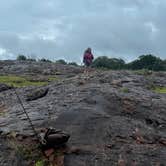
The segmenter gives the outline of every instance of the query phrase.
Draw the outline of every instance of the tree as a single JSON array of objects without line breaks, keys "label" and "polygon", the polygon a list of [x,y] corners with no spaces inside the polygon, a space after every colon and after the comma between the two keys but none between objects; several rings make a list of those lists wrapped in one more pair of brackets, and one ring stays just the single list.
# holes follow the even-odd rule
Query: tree
[{"label": "tree", "polygon": [[73,66],[77,66],[79,65],[75,62],[70,62],[68,64]]},{"label": "tree", "polygon": [[166,60],[163,60],[162,64],[163,66],[163,70],[166,71]]},{"label": "tree", "polygon": [[32,62],[36,62],[36,59],[28,58],[27,60]]},{"label": "tree", "polygon": [[128,69],[138,70],[139,69],[145,69],[157,71],[162,70],[164,70],[163,63],[161,59],[153,55],[149,54],[148,55],[144,55],[138,56],[140,57],[136,60],[132,62],[127,65]]},{"label": "tree", "polygon": [[101,56],[101,57],[96,58],[93,62],[92,66],[94,67],[101,68],[110,68],[109,59],[109,58],[105,56]]},{"label": "tree", "polygon": [[125,65],[125,61],[121,59],[113,58],[111,58],[109,59],[110,69],[118,70],[123,69]]},{"label": "tree", "polygon": [[103,57],[99,57],[95,59],[92,65],[93,67],[102,68],[115,69],[115,70],[119,69],[123,69],[125,66],[125,61],[121,59],[115,58],[109,58],[105,56],[101,56]]},{"label": "tree", "polygon": [[27,59],[27,60],[32,62],[36,62],[36,56],[33,54],[32,54],[28,56]]},{"label": "tree", "polygon": [[60,59],[56,61],[56,63],[66,65],[67,63],[65,60],[61,59]]},{"label": "tree", "polygon": [[52,61],[48,59],[43,58],[38,61],[45,62],[52,62]]},{"label": "tree", "polygon": [[17,60],[23,61],[27,60],[26,56],[22,55],[18,55],[17,58]]}]

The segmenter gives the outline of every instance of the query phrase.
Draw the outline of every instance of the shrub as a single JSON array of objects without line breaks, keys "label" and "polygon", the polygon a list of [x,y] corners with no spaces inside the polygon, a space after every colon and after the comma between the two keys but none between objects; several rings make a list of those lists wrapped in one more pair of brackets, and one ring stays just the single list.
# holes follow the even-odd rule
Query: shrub
[{"label": "shrub", "polygon": [[92,65],[94,67],[100,68],[115,69],[115,70],[119,69],[123,69],[125,65],[125,64],[124,60],[115,58],[109,58],[105,56],[101,56],[103,57],[99,57],[95,59]]},{"label": "shrub", "polygon": [[129,93],[130,92],[128,88],[126,87],[124,87],[120,90],[124,93]]},{"label": "shrub", "polygon": [[142,55],[140,56],[135,60],[129,63],[124,63],[126,62],[122,59],[116,58],[108,58],[107,56],[103,56],[96,58],[93,62],[92,66],[97,68],[101,68],[117,70],[122,69],[138,70],[155,71],[166,71],[166,60],[163,60],[158,57],[157,57],[153,55],[149,54],[147,55]]},{"label": "shrub", "polygon": [[27,60],[26,56],[22,55],[18,55],[17,58],[17,60],[22,60],[23,61]]},{"label": "shrub", "polygon": [[74,66],[78,66],[79,65],[75,62],[71,62],[67,64]]},{"label": "shrub", "polygon": [[154,90],[156,93],[161,93],[166,94],[166,87],[155,87]]},{"label": "shrub", "polygon": [[32,62],[36,62],[36,59],[30,58],[27,59],[27,60]]},{"label": "shrub", "polygon": [[52,61],[48,59],[43,58],[38,61],[45,62],[52,62]]},{"label": "shrub", "polygon": [[137,60],[133,61],[127,65],[128,69],[138,70],[142,69],[146,69],[150,70],[159,71],[164,70],[164,61],[163,61],[159,58],[153,55],[149,54],[150,55],[143,55],[139,56],[139,58]]},{"label": "shrub", "polygon": [[56,63],[66,65],[67,63],[65,60],[61,59],[59,60],[57,60]]},{"label": "shrub", "polygon": [[140,75],[148,76],[153,74],[152,70],[144,69],[140,69],[142,70],[137,70],[133,73]]}]

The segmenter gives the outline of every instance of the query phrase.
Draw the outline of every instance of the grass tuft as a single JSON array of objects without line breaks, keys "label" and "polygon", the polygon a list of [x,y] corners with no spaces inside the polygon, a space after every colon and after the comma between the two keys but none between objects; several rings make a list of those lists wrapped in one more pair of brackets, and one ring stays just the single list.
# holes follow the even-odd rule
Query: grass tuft
[{"label": "grass tuft", "polygon": [[160,93],[165,94],[166,92],[166,87],[155,87],[154,90],[156,93]]},{"label": "grass tuft", "polygon": [[130,91],[127,87],[123,87],[122,89],[121,87],[121,92],[125,93],[129,93]]},{"label": "grass tuft", "polygon": [[58,78],[56,77],[49,77],[48,80],[50,82],[58,80]]},{"label": "grass tuft", "polygon": [[35,165],[36,166],[44,166],[45,165],[43,160],[39,160],[41,161],[37,161]]},{"label": "grass tuft", "polygon": [[135,74],[146,76],[152,75],[153,72],[151,70],[145,69],[142,69],[134,71]]},{"label": "grass tuft", "polygon": [[3,83],[10,86],[19,87],[35,86],[42,86],[46,85],[50,82],[58,79],[54,77],[49,77],[48,79],[44,80],[32,80],[28,78],[19,76],[8,75],[6,76],[0,76],[0,83]]}]

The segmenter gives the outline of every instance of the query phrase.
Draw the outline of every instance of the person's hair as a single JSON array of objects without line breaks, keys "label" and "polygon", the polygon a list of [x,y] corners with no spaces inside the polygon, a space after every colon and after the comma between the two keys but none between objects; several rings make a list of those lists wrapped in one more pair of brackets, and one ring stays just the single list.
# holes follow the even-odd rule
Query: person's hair
[{"label": "person's hair", "polygon": [[91,49],[92,48],[88,47],[85,52],[87,52],[91,53]]}]

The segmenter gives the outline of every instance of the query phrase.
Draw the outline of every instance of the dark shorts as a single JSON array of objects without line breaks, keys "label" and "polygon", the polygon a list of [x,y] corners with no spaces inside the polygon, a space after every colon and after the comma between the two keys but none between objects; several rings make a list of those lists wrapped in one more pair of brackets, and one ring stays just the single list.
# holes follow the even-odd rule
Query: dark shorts
[{"label": "dark shorts", "polygon": [[87,67],[91,66],[92,62],[85,61],[84,63],[86,67]]}]

